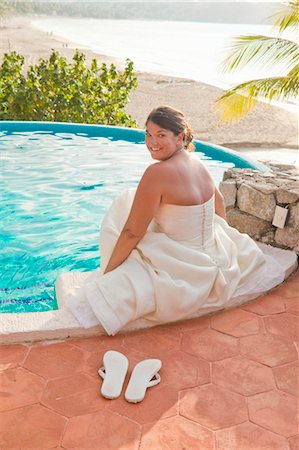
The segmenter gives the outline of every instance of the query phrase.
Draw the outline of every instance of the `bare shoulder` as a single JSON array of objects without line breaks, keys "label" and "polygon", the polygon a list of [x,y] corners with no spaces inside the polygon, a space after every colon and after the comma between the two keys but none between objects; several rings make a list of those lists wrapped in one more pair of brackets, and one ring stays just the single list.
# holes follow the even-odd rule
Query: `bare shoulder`
[{"label": "bare shoulder", "polygon": [[147,167],[142,177],[142,179],[150,181],[156,181],[161,179],[161,175],[164,174],[169,171],[169,166],[161,162],[156,162],[158,163],[154,163]]},{"label": "bare shoulder", "polygon": [[195,160],[194,163],[195,164],[196,164],[198,168],[207,178],[211,179],[213,178],[211,173],[207,166],[198,158],[194,156],[196,155],[191,155],[194,157],[191,159]]},{"label": "bare shoulder", "polygon": [[162,184],[163,186],[163,178],[161,175],[161,169],[158,167],[160,163],[155,163],[147,167],[140,180],[138,185],[137,192],[138,196],[146,197],[147,198],[150,196],[160,196],[163,189]]}]

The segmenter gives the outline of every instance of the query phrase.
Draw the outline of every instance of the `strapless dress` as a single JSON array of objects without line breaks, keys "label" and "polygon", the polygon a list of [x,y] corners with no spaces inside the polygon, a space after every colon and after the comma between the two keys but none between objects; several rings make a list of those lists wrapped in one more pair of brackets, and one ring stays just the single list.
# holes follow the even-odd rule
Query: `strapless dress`
[{"label": "strapless dress", "polygon": [[196,317],[222,309],[239,305],[256,297],[279,284],[283,281],[285,273],[278,260],[264,253],[250,237],[229,226],[225,220],[215,214],[214,196],[202,205],[184,206],[162,204],[144,236],[126,260],[118,267],[107,274],[103,275],[116,242],[127,218],[134,198],[135,190],[130,189],[125,191],[115,200],[105,216],[101,226],[100,241],[101,267],[90,272],[75,271],[62,273],[56,281],[56,297],[60,308],[69,308],[81,325],[87,328],[100,324],[110,336],[121,330],[136,329]]}]

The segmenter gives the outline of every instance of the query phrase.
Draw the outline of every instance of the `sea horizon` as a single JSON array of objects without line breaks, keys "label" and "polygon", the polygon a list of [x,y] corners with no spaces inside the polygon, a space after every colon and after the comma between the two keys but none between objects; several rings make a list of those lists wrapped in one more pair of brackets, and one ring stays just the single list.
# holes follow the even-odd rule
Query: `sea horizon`
[{"label": "sea horizon", "polygon": [[[184,22],[147,20],[105,19],[52,17],[32,19],[32,26],[66,40],[69,48],[90,49],[95,53],[112,57],[124,64],[127,57],[132,60],[136,71],[159,74],[173,78],[183,78],[205,83],[226,90],[239,83],[253,79],[271,76],[283,75],[286,71],[281,67],[277,69],[248,65],[243,69],[230,74],[221,72],[221,64],[229,52],[228,49],[235,36],[253,34],[276,35],[271,25],[264,25],[197,22]],[[294,111],[297,106],[293,104],[279,102],[279,106],[284,106],[287,110]]]}]

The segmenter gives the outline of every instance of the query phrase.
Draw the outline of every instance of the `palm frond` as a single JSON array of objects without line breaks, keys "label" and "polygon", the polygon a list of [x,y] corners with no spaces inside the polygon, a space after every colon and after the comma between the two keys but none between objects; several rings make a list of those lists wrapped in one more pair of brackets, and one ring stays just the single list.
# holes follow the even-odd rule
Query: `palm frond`
[{"label": "palm frond", "polygon": [[215,104],[215,108],[220,114],[221,121],[226,123],[231,124],[238,122],[247,114],[253,111],[257,103],[257,99],[247,97],[238,93],[234,93],[227,97],[218,99]]},{"label": "palm frond", "polygon": [[228,91],[217,100],[214,107],[220,112],[222,121],[229,123],[237,122],[248,113],[253,111],[257,103],[259,98],[266,100],[270,103],[274,100],[294,100],[298,96],[299,88],[299,78],[298,71],[299,67],[297,66],[290,71],[286,77],[276,77],[259,79],[240,84]]},{"label": "palm frond", "polygon": [[290,40],[277,37],[271,37],[260,35],[252,35],[250,36],[240,36],[236,38],[233,44],[230,48],[231,52],[222,64],[222,70],[226,72],[232,72],[240,68],[245,66],[249,63],[261,66],[261,65],[265,68],[277,65],[283,66],[284,70],[288,70],[299,62],[299,48],[298,44]]},{"label": "palm frond", "polygon": [[299,1],[297,0],[293,0],[295,1],[289,1],[287,5],[281,10],[275,13],[272,17],[275,18],[276,16],[276,20],[274,23],[274,27],[278,27],[280,32],[284,31],[288,28],[293,28],[297,29],[299,24]]}]

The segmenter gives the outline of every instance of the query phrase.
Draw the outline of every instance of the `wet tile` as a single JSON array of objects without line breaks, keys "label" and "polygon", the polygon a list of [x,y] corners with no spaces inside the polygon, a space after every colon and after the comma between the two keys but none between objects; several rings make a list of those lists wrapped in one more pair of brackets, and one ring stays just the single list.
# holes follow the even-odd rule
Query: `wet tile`
[{"label": "wet tile", "polygon": [[200,450],[210,450],[214,448],[214,440],[213,433],[205,428],[182,417],[177,416],[159,421],[153,424],[145,425],[142,431],[141,445],[139,450],[181,450],[185,449]]},{"label": "wet tile", "polygon": [[249,419],[256,424],[276,433],[286,437],[294,436],[298,431],[299,424],[298,419],[298,409],[297,411],[298,402],[296,398],[279,391],[275,390],[253,396],[248,398]]},{"label": "wet tile", "polygon": [[106,410],[105,413],[100,412],[76,417],[70,419],[62,442],[62,446],[69,450],[97,449],[114,450],[138,450],[140,434],[140,426],[125,418]]},{"label": "wet tile", "polygon": [[240,351],[241,355],[272,367],[290,362],[296,360],[298,357],[296,348],[293,342],[280,337],[269,334],[259,334],[257,335],[247,336],[240,339]]},{"label": "wet tile", "polygon": [[227,359],[213,363],[212,366],[212,382],[224,388],[246,396],[255,394],[273,389],[275,385],[271,369],[257,362],[241,357],[234,357],[236,358]]},{"label": "wet tile", "polygon": [[150,329],[131,333],[126,335],[124,339],[124,345],[123,343],[125,349],[133,349],[144,354],[148,358],[158,358],[163,357],[164,354],[173,352],[180,349],[181,333],[175,328],[167,328],[158,327]]},{"label": "wet tile", "polygon": [[238,425],[237,426],[216,432],[216,450],[265,450],[267,449],[272,450],[289,450],[289,447],[287,439],[253,424],[249,422]]},{"label": "wet tile", "polygon": [[23,345],[0,345],[0,371],[8,369],[11,369],[19,365],[21,365],[25,357],[29,350],[27,346]]},{"label": "wet tile", "polygon": [[103,410],[109,406],[109,403],[101,396],[100,391],[101,384],[100,379],[98,382],[89,376],[81,373],[65,378],[58,378],[49,381],[42,397],[41,403],[66,417],[71,417],[96,412],[100,410]]},{"label": "wet tile", "polygon": [[23,367],[47,379],[72,375],[75,372],[81,371],[83,363],[90,354],[66,343],[58,343],[60,344],[44,345],[39,345],[31,347],[30,351],[27,356],[23,364]]},{"label": "wet tile", "polygon": [[61,416],[39,405],[32,405],[6,412],[0,413],[0,421],[1,425],[0,438],[0,448],[5,450],[30,449],[47,450],[59,445],[64,432],[67,420]]},{"label": "wet tile", "polygon": [[241,309],[263,316],[268,315],[277,314],[285,311],[286,309],[284,299],[281,295],[277,295],[272,293],[269,293],[245,305],[241,306]]},{"label": "wet tile", "polygon": [[160,372],[163,384],[173,386],[178,389],[183,389],[199,385],[205,384],[210,382],[210,367],[209,363],[203,360],[187,354],[181,351],[165,355],[163,358],[163,365]]},{"label": "wet tile", "polygon": [[3,371],[0,375],[0,390],[1,394],[0,411],[5,411],[29,405],[39,402],[46,383],[44,379],[20,367],[14,369]]},{"label": "wet tile", "polygon": [[270,317],[265,317],[264,319],[266,328],[268,332],[275,335],[284,337],[292,341],[299,341],[299,335],[298,318],[292,314],[286,313],[282,313],[284,314],[280,314]]},{"label": "wet tile", "polygon": [[209,361],[216,361],[239,354],[238,340],[233,337],[211,329],[207,329],[200,332],[196,330],[183,334],[181,349],[187,353],[200,357]]},{"label": "wet tile", "polygon": [[273,373],[276,381],[276,383],[279,389],[287,393],[297,396],[299,395],[299,365],[298,361],[273,369]]},{"label": "wet tile", "polygon": [[179,406],[180,415],[185,417],[210,429],[215,430],[232,426],[246,421],[248,417],[245,397],[214,385],[208,385],[201,387],[190,389],[180,393]]},{"label": "wet tile", "polygon": [[111,410],[140,424],[148,423],[159,420],[159,419],[173,416],[177,414],[178,391],[173,386],[165,386],[159,385],[147,389],[144,400],[142,402],[135,404],[127,402],[123,396],[115,400],[111,404]]},{"label": "wet tile", "polygon": [[211,317],[211,327],[221,332],[237,337],[245,336],[259,333],[260,327],[258,316],[249,312],[243,310],[239,308],[236,308]]}]

